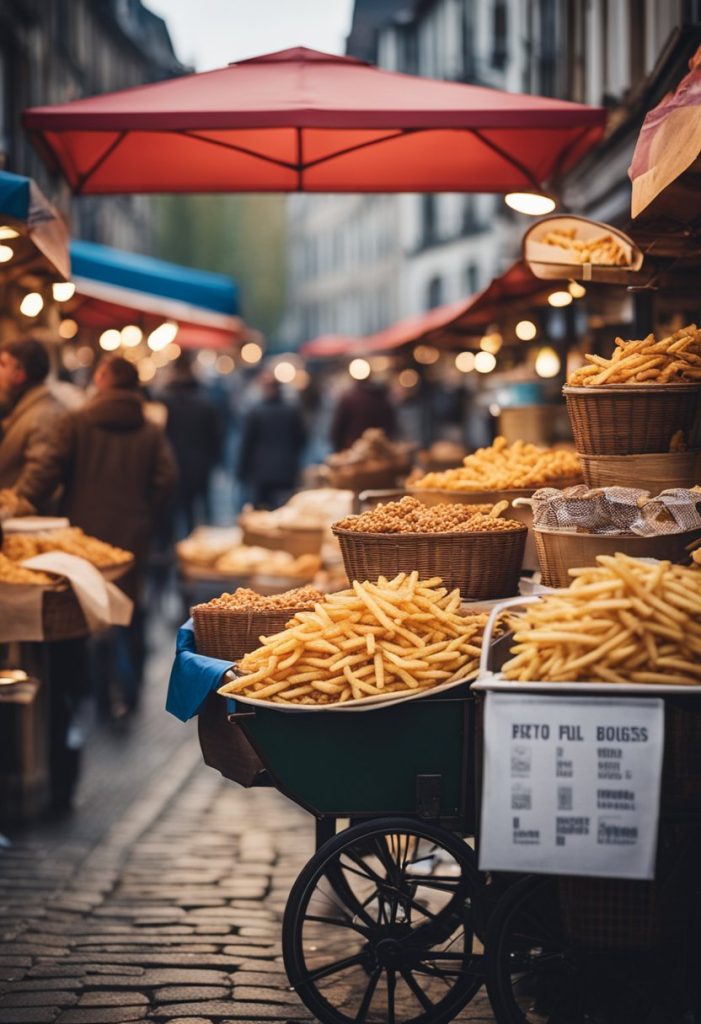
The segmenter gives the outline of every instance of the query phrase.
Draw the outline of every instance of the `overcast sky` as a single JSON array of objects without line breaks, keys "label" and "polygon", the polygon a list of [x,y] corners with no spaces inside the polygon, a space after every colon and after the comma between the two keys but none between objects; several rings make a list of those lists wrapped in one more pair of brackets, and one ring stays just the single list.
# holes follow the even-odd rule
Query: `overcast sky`
[{"label": "overcast sky", "polygon": [[146,0],[146,5],[166,20],[177,56],[200,71],[223,66],[236,60],[299,45],[342,54],[352,15],[353,0]]}]

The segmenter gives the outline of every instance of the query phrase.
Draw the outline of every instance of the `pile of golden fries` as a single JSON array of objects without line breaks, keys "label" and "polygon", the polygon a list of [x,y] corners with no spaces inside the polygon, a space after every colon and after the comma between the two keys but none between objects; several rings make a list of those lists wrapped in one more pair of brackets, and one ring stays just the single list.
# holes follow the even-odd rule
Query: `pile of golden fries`
[{"label": "pile of golden fries", "polygon": [[547,449],[520,440],[509,446],[502,436],[496,438],[491,446],[479,449],[463,460],[463,465],[446,471],[429,473],[412,484],[414,488],[462,491],[478,491],[539,488],[566,479],[580,478],[581,474],[581,464],[575,452],[567,449]]},{"label": "pile of golden fries", "polygon": [[523,525],[517,521],[498,518],[509,506],[509,502],[504,500],[494,505],[467,505],[448,503],[429,506],[413,497],[406,496],[399,501],[380,504],[358,515],[350,516],[334,524],[335,529],[369,533],[429,533],[488,532],[521,529]]},{"label": "pile of golden fries", "polygon": [[515,618],[513,656],[502,669],[505,678],[522,681],[602,681],[614,683],[670,684],[695,686],[701,684],[701,573],[666,561],[644,562],[619,553],[613,556],[597,556],[598,567],[570,569],[573,582],[565,592],[549,595]]},{"label": "pile of golden fries", "polygon": [[10,560],[4,554],[0,553],[0,583],[11,584],[25,584],[43,586],[49,586],[56,582],[56,578],[44,572],[26,568]]},{"label": "pile of golden fries", "polygon": [[83,558],[98,568],[104,569],[113,566],[128,564],[133,557],[131,553],[101,540],[86,534],[79,527],[67,527],[49,531],[41,531],[29,534],[11,533],[5,536],[2,547],[3,554],[13,562],[20,562],[44,552],[60,551]]},{"label": "pile of golden fries", "polygon": [[487,617],[483,614],[460,615],[460,593],[456,590],[449,593],[438,577],[422,581],[415,573],[401,573],[390,581],[381,576],[376,583],[354,581],[353,588],[332,594],[316,604],[313,611],[296,613],[280,634],[261,638],[261,647],[246,655],[238,665],[239,677],[219,688],[220,695],[240,694],[281,704],[330,705],[381,696],[392,698],[477,676],[482,636]]},{"label": "pile of golden fries", "polygon": [[620,338],[615,339],[615,349],[611,359],[589,354],[585,356],[589,365],[580,367],[569,376],[568,384],[575,386],[598,386],[606,384],[627,384],[646,383],[701,382],[701,330],[694,324],[690,324],[669,336],[658,341],[650,333],[644,340],[626,341]]},{"label": "pile of golden fries", "polygon": [[579,264],[586,264],[628,267],[630,263],[628,255],[622,244],[611,233],[605,233],[586,240],[576,238],[577,228],[573,227],[552,230],[536,240],[542,244],[553,246],[567,250],[568,254]]}]

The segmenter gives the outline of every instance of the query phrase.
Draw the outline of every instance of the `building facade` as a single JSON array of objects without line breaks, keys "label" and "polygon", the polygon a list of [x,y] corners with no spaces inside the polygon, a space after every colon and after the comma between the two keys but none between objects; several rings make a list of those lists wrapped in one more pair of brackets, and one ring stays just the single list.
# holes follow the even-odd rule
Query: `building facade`
[{"label": "building facade", "polygon": [[187,70],[176,58],[165,22],[138,0],[2,0],[0,7],[0,165],[7,170],[34,178],[50,199],[69,217],[72,233],[80,237],[146,253],[151,247],[151,199],[139,196],[71,198],[64,180],[47,169],[21,124],[22,111],[29,106],[66,102],[82,96],[120,89],[177,75]]},{"label": "building facade", "polygon": [[[653,75],[667,52],[701,22],[700,0],[483,0],[407,0],[394,4],[357,0],[347,51],[390,70],[607,106],[610,124],[604,144],[560,184],[561,198],[570,209],[622,224],[629,209],[628,168],[644,111],[661,97],[664,79]],[[465,297],[485,286],[517,257],[527,220],[507,210],[500,195],[424,194],[416,195],[293,197],[288,202],[289,252],[287,313],[282,327],[287,342],[294,345],[323,332],[365,334],[386,326],[398,318]],[[671,88],[683,73],[683,63],[667,60]],[[342,267],[330,258],[335,251],[344,253]]]}]

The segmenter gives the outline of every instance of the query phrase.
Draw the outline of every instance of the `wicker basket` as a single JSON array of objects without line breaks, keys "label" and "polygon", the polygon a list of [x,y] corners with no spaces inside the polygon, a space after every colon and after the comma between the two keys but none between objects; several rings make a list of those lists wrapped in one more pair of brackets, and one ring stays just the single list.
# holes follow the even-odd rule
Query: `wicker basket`
[{"label": "wicker basket", "polygon": [[199,605],[191,609],[198,653],[214,658],[234,662],[259,646],[259,637],[279,633],[296,612],[305,609],[273,609],[266,611],[243,611]]},{"label": "wicker basket", "polygon": [[243,532],[242,541],[244,545],[261,547],[271,550],[281,550],[290,554],[295,558],[305,554],[319,554],[323,543],[324,530],[320,527],[280,527],[266,531],[248,525],[246,515],[241,515],[238,520]]},{"label": "wicker basket", "polygon": [[375,469],[366,469],[363,465],[342,467],[330,467],[328,475],[329,485],[336,488],[353,491],[357,493],[367,490],[393,488],[399,485],[411,470],[410,461],[381,464]]},{"label": "wicker basket", "polygon": [[577,451],[586,455],[631,455],[669,452],[672,439],[680,430],[687,442],[692,436],[699,408],[701,385],[693,383],[654,385],[605,385],[597,387],[577,387],[567,386],[563,388]]},{"label": "wicker basket", "polygon": [[596,564],[596,556],[602,554],[613,555],[618,552],[635,557],[666,559],[677,563],[686,561],[688,557],[686,546],[701,536],[701,530],[647,537],[630,534],[606,535],[602,534],[574,533],[535,528],[534,533],[542,581],[545,586],[558,588],[567,587],[572,580],[568,573],[569,568],[592,566]]},{"label": "wicker basket", "polygon": [[615,486],[644,488],[654,495],[671,488],[689,488],[701,482],[701,450],[694,451],[621,456],[580,455],[584,480],[589,487],[604,487]]},{"label": "wicker basket", "polygon": [[45,590],[43,595],[42,612],[42,625],[45,641],[56,641],[76,639],[89,636],[90,630],[80,605],[71,586],[61,585],[55,588]]},{"label": "wicker basket", "polygon": [[509,531],[430,534],[376,534],[336,529],[332,530],[339,540],[348,580],[375,580],[380,576],[392,577],[398,573],[417,570],[422,578],[441,577],[445,586],[451,589],[458,588],[463,599],[484,600],[516,595],[522,566],[527,532],[525,525]]}]

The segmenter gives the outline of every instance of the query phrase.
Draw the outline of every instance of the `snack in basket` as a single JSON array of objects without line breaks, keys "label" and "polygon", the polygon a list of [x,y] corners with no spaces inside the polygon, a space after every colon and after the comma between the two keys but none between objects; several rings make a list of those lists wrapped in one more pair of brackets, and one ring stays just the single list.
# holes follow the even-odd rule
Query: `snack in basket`
[{"label": "snack in basket", "polygon": [[28,534],[12,533],[5,536],[2,547],[2,553],[13,562],[21,562],[42,553],[57,551],[63,552],[81,557],[100,569],[127,564],[132,560],[132,553],[86,534],[79,527],[68,527],[59,529]]},{"label": "snack in basket", "polygon": [[56,577],[40,571],[29,569],[15,563],[4,554],[0,553],[0,583],[9,584],[25,584],[43,586],[49,586],[56,582]]},{"label": "snack in basket", "polygon": [[198,526],[189,536],[176,544],[176,553],[181,563],[200,568],[212,568],[217,559],[233,548],[239,546],[242,541],[242,533],[238,527],[216,527]]},{"label": "snack in basket", "polygon": [[353,492],[332,488],[319,488],[300,491],[291,497],[287,503],[272,511],[247,508],[242,514],[242,520],[245,521],[246,528],[264,532],[269,531],[273,532],[284,528],[295,529],[325,528],[334,521],[350,513],[353,503]]},{"label": "snack in basket", "polygon": [[577,238],[577,228],[573,226],[568,228],[563,227],[548,231],[537,239],[539,243],[567,250],[568,254],[578,263],[585,264],[626,267],[631,264],[625,248],[611,233],[607,232],[590,239]]},{"label": "snack in basket", "polygon": [[264,596],[249,588],[238,588],[232,593],[224,593],[217,598],[196,607],[198,609],[220,609],[236,611],[260,611],[311,608],[317,602],[323,599],[324,595],[318,590],[310,585],[290,590],[280,594]]},{"label": "snack in basket", "polygon": [[11,488],[0,489],[0,520],[31,515],[36,512],[34,506],[26,499],[20,496]]},{"label": "snack in basket", "polygon": [[522,529],[522,524],[516,521],[499,518],[508,506],[507,500],[494,505],[466,505],[450,503],[428,506],[416,498],[406,496],[398,501],[380,504],[357,515],[350,516],[334,524],[334,529],[368,533],[390,534],[395,533],[428,533],[487,532]]},{"label": "snack in basket", "polygon": [[262,646],[246,655],[238,665],[239,676],[220,688],[221,695],[238,694],[282,704],[327,705],[356,701],[372,696],[399,697],[450,682],[476,677],[486,614],[460,614],[460,591],[448,592],[439,578],[421,581],[415,573],[401,573],[390,581],[381,576],[376,582],[355,582],[352,588],[326,597],[310,611],[297,613],[279,634],[262,638]]},{"label": "snack in basket", "polygon": [[[626,341],[617,336],[613,355],[609,358],[588,354],[584,357],[589,365],[580,367],[568,377],[569,386],[595,386],[621,384],[657,384],[687,382],[701,382],[701,330],[693,323],[658,341],[652,333],[642,340]],[[671,450],[683,450],[678,446],[684,442],[684,437],[678,431],[673,438]]]},{"label": "snack in basket", "polygon": [[388,438],[382,429],[376,428],[368,428],[363,433],[348,449],[329,455],[325,460],[327,465],[333,468],[341,468],[361,465],[365,468],[374,468],[389,463],[404,463],[408,455],[408,445],[394,442]]},{"label": "snack in basket", "polygon": [[654,497],[646,490],[624,487],[589,488],[585,485],[576,485],[562,490],[543,488],[534,493],[531,500],[535,527],[550,531],[579,532],[584,534],[655,536],[680,533],[701,529],[701,496],[689,489],[677,488],[666,490]]},{"label": "snack in basket", "polygon": [[581,478],[581,464],[575,452],[566,448],[549,449],[521,441],[508,445],[504,437],[497,437],[491,446],[479,449],[464,459],[462,466],[436,473],[429,473],[413,483],[413,488],[431,490],[464,491],[477,491],[523,489],[542,487],[560,480]]},{"label": "snack in basket", "polygon": [[503,667],[504,678],[521,681],[593,682],[701,685],[701,573],[666,561],[642,561],[619,553],[611,556],[598,555],[596,567],[570,569],[573,581],[567,589],[547,596],[514,618],[513,657]]},{"label": "snack in basket", "polygon": [[304,579],[311,579],[321,567],[321,560],[317,555],[307,554],[295,558],[286,551],[273,551],[262,547],[241,545],[231,549],[217,559],[213,567],[220,572],[245,575],[249,574],[274,575]]}]

